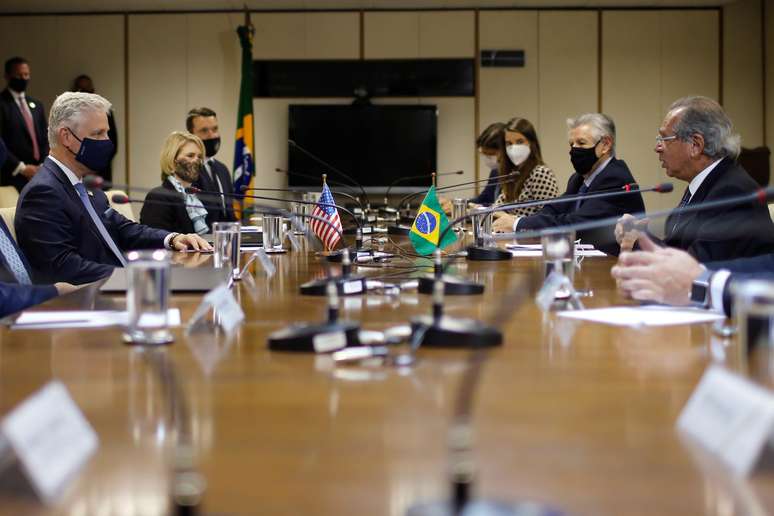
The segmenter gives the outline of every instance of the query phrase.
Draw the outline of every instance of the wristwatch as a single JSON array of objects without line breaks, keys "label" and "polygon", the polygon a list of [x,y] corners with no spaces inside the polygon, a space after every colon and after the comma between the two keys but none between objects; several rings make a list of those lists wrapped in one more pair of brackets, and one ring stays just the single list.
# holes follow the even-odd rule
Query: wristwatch
[{"label": "wristwatch", "polygon": [[692,305],[699,307],[706,308],[710,307],[711,300],[710,291],[710,282],[713,271],[705,269],[696,279],[694,279],[692,284],[690,300]]}]

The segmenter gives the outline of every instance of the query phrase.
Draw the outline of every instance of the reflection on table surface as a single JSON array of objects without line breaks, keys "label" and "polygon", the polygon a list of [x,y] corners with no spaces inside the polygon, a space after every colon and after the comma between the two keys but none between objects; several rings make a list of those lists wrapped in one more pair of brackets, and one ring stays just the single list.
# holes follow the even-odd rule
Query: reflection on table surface
[{"label": "reflection on table surface", "polygon": [[[123,345],[120,329],[33,331],[0,330],[0,409],[4,414],[53,377],[62,381],[99,435],[100,447],[57,506],[47,509],[22,490],[2,490],[1,514],[164,514],[171,511],[170,496],[182,456],[206,481],[202,510],[214,514],[341,514],[402,515],[410,505],[448,496],[447,432],[459,381],[467,366],[468,351],[420,348],[414,367],[394,368],[371,364],[336,366],[329,356],[270,352],[265,345],[268,334],[293,322],[322,320],[325,316],[325,299],[298,295],[299,284],[325,273],[312,253],[294,252],[271,256],[278,274],[267,279],[255,263],[253,283],[238,283],[234,291],[246,314],[246,322],[236,334],[174,330],[175,344],[150,350]],[[734,338],[718,338],[709,324],[656,328],[621,328],[564,319],[540,312],[531,300],[514,309],[504,329],[505,345],[491,351],[483,368],[473,414],[476,494],[503,500],[538,500],[578,515],[763,514],[774,509],[774,476],[769,469],[756,470],[748,480],[730,479],[722,467],[675,432],[676,418],[709,362],[717,362],[772,387],[772,360],[763,352],[747,358]],[[446,298],[446,313],[488,320],[513,284],[542,270],[537,258],[494,263],[455,261],[449,270],[485,284],[482,296]],[[398,295],[372,294],[341,299],[342,317],[360,321],[364,329],[383,330],[430,311],[430,297],[406,290]],[[585,306],[596,307],[621,303],[609,274],[613,258],[587,258],[576,273],[576,287],[595,291]],[[95,286],[49,303],[46,309],[123,307],[123,297],[100,295]],[[188,320],[202,296],[174,295],[172,303]],[[395,260],[409,276],[428,261],[403,255]],[[375,266],[358,269],[361,274],[386,279],[397,269]],[[209,261],[191,254],[178,258],[210,271]]]}]

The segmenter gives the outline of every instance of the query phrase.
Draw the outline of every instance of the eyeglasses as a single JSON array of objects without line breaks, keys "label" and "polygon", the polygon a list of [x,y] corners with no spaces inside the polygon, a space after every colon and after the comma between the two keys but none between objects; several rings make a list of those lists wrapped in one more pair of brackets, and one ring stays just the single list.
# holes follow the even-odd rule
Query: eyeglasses
[{"label": "eyeglasses", "polygon": [[665,136],[658,135],[655,139],[657,147],[659,145],[664,145],[665,142],[677,139],[678,137],[677,135]]}]

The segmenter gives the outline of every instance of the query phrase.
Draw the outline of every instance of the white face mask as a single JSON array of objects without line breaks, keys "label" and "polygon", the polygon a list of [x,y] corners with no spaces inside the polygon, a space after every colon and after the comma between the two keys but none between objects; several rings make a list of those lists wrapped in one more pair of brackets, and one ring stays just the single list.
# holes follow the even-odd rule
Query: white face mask
[{"label": "white face mask", "polygon": [[515,144],[511,145],[506,145],[506,152],[509,158],[514,165],[517,166],[521,165],[529,156],[531,152],[529,145],[521,144]]},{"label": "white face mask", "polygon": [[499,165],[498,160],[496,155],[482,155],[484,166],[489,170],[497,169]]}]

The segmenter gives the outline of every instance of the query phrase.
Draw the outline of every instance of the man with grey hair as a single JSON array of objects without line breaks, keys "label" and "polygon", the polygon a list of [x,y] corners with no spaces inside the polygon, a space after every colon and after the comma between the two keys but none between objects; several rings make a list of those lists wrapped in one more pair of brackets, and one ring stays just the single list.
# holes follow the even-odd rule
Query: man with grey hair
[{"label": "man with grey hair", "polygon": [[[625,162],[615,157],[615,124],[609,116],[599,113],[589,113],[567,120],[571,162],[575,171],[568,181],[566,190],[562,196],[572,196],[621,189],[636,182]],[[606,198],[571,201],[547,205],[535,214],[519,218],[504,225],[499,218],[493,225],[494,230],[503,232],[533,230],[619,216],[628,213],[644,211],[644,205],[640,192]],[[588,231],[581,231],[578,235],[584,243],[590,243],[604,252],[617,255],[619,250],[614,234],[614,226]]]},{"label": "man with grey hair", "polygon": [[[740,147],[740,139],[723,108],[715,101],[706,97],[692,96],[679,99],[671,105],[656,137],[655,151],[668,176],[689,183],[677,208],[710,202],[750,193],[758,190],[758,185],[736,161]],[[691,213],[673,213],[666,219],[663,243],[651,236],[656,243],[685,250],[698,260],[704,262],[754,256],[774,252],[774,228],[767,207],[759,203],[749,203],[730,207]],[[623,250],[631,250],[640,236],[640,229],[624,230],[631,225],[632,217],[626,214],[616,227],[616,236]]]},{"label": "man with grey hair", "polygon": [[75,284],[87,283],[109,275],[115,267],[125,265],[124,250],[168,247],[177,250],[195,249],[210,249],[209,244],[197,235],[186,235],[155,229],[130,221],[111,208],[105,195],[101,190],[88,192],[83,182],[83,177],[103,171],[112,157],[113,145],[109,139],[107,114],[111,106],[107,100],[97,94],[66,92],[56,98],[49,116],[48,137],[51,151],[32,180],[22,190],[17,206],[15,226],[19,244],[30,262],[35,283],[65,281]]}]

